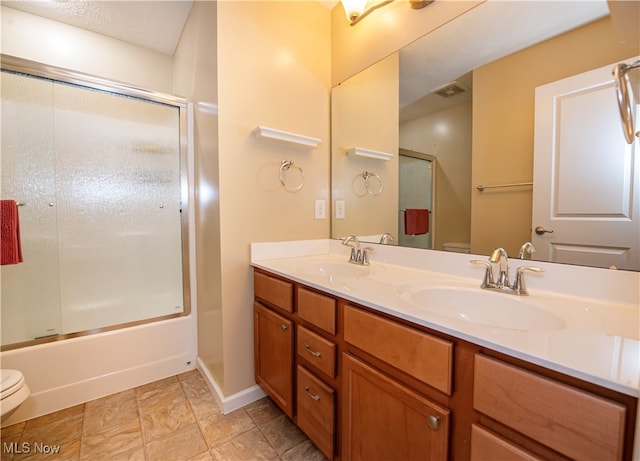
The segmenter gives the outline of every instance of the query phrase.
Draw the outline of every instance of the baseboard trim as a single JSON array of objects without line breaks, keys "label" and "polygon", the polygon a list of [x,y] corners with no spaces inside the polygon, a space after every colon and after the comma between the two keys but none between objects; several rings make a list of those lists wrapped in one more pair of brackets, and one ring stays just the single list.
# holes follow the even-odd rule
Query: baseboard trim
[{"label": "baseboard trim", "polygon": [[226,397],[200,358],[197,358],[197,368],[202,375],[207,385],[212,392],[221,409],[223,414],[227,414],[232,412],[262,398],[266,396],[265,392],[257,384],[246,389]]}]

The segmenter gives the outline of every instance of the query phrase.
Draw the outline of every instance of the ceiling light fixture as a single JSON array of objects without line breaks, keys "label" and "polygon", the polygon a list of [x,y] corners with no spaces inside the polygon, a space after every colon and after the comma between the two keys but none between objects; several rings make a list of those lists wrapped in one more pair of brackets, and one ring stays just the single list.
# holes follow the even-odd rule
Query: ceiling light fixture
[{"label": "ceiling light fixture", "polygon": [[[352,27],[373,11],[394,1],[395,0],[341,0],[347,19]],[[409,0],[412,9],[421,9],[433,2],[435,0]]]}]

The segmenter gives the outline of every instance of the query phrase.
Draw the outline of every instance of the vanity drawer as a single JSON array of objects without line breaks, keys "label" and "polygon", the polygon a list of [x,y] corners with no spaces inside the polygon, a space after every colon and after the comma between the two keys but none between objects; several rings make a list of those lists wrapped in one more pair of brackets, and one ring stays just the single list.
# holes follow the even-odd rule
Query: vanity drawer
[{"label": "vanity drawer", "polygon": [[471,452],[470,461],[490,461],[499,460],[522,461],[542,461],[542,458],[537,457],[523,450],[523,449],[475,424],[472,424],[471,439]]},{"label": "vanity drawer", "polygon": [[334,449],[335,427],[335,391],[318,379],[311,373],[299,364],[297,368],[297,424],[329,459],[333,459]]},{"label": "vanity drawer", "polygon": [[312,363],[316,368],[330,377],[334,379],[336,372],[336,344],[330,341],[325,339],[304,327],[298,326],[297,331],[297,354]]},{"label": "vanity drawer", "polygon": [[335,336],[336,330],[336,300],[332,298],[301,287],[297,288],[297,303],[298,317]]},{"label": "vanity drawer", "polygon": [[433,336],[427,333],[400,324],[350,306],[345,306],[344,313],[344,340],[370,354],[425,383],[451,396],[452,383],[453,343]]},{"label": "vanity drawer", "polygon": [[289,282],[258,272],[254,272],[254,296],[272,305],[280,308],[288,312],[293,312],[293,284]]},{"label": "vanity drawer", "polygon": [[602,459],[617,460],[622,458],[625,417],[626,408],[620,404],[500,361],[476,354],[474,366],[474,382],[473,405],[476,410],[492,418],[573,459]]}]

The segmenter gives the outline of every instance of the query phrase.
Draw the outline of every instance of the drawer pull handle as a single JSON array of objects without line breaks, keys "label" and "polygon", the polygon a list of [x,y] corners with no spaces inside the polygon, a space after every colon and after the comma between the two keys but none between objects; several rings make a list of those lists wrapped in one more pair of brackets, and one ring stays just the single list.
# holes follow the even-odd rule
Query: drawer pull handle
[{"label": "drawer pull handle", "polygon": [[440,421],[439,422],[440,417],[431,415],[427,417],[427,421],[430,428],[434,430],[438,430]]},{"label": "drawer pull handle", "polygon": [[319,358],[322,355],[321,352],[317,351],[313,351],[310,346],[311,345],[305,344],[305,346],[304,347],[306,351],[315,357]]},{"label": "drawer pull handle", "polygon": [[281,327],[282,331],[287,331],[288,327],[288,325],[284,324]]},{"label": "drawer pull handle", "polygon": [[318,401],[320,400],[320,396],[311,393],[309,387],[307,386],[304,387],[304,392],[311,397],[314,401]]}]

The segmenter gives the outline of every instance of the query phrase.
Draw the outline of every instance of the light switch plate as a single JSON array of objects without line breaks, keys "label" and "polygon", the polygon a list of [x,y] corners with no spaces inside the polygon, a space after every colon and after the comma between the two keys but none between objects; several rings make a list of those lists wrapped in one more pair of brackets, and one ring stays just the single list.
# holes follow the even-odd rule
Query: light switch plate
[{"label": "light switch plate", "polygon": [[344,219],[345,217],[345,201],[343,200],[336,200],[335,203],[335,218],[338,219]]},{"label": "light switch plate", "polygon": [[322,199],[316,199],[315,202],[315,219],[325,219],[326,217],[326,200]]}]

